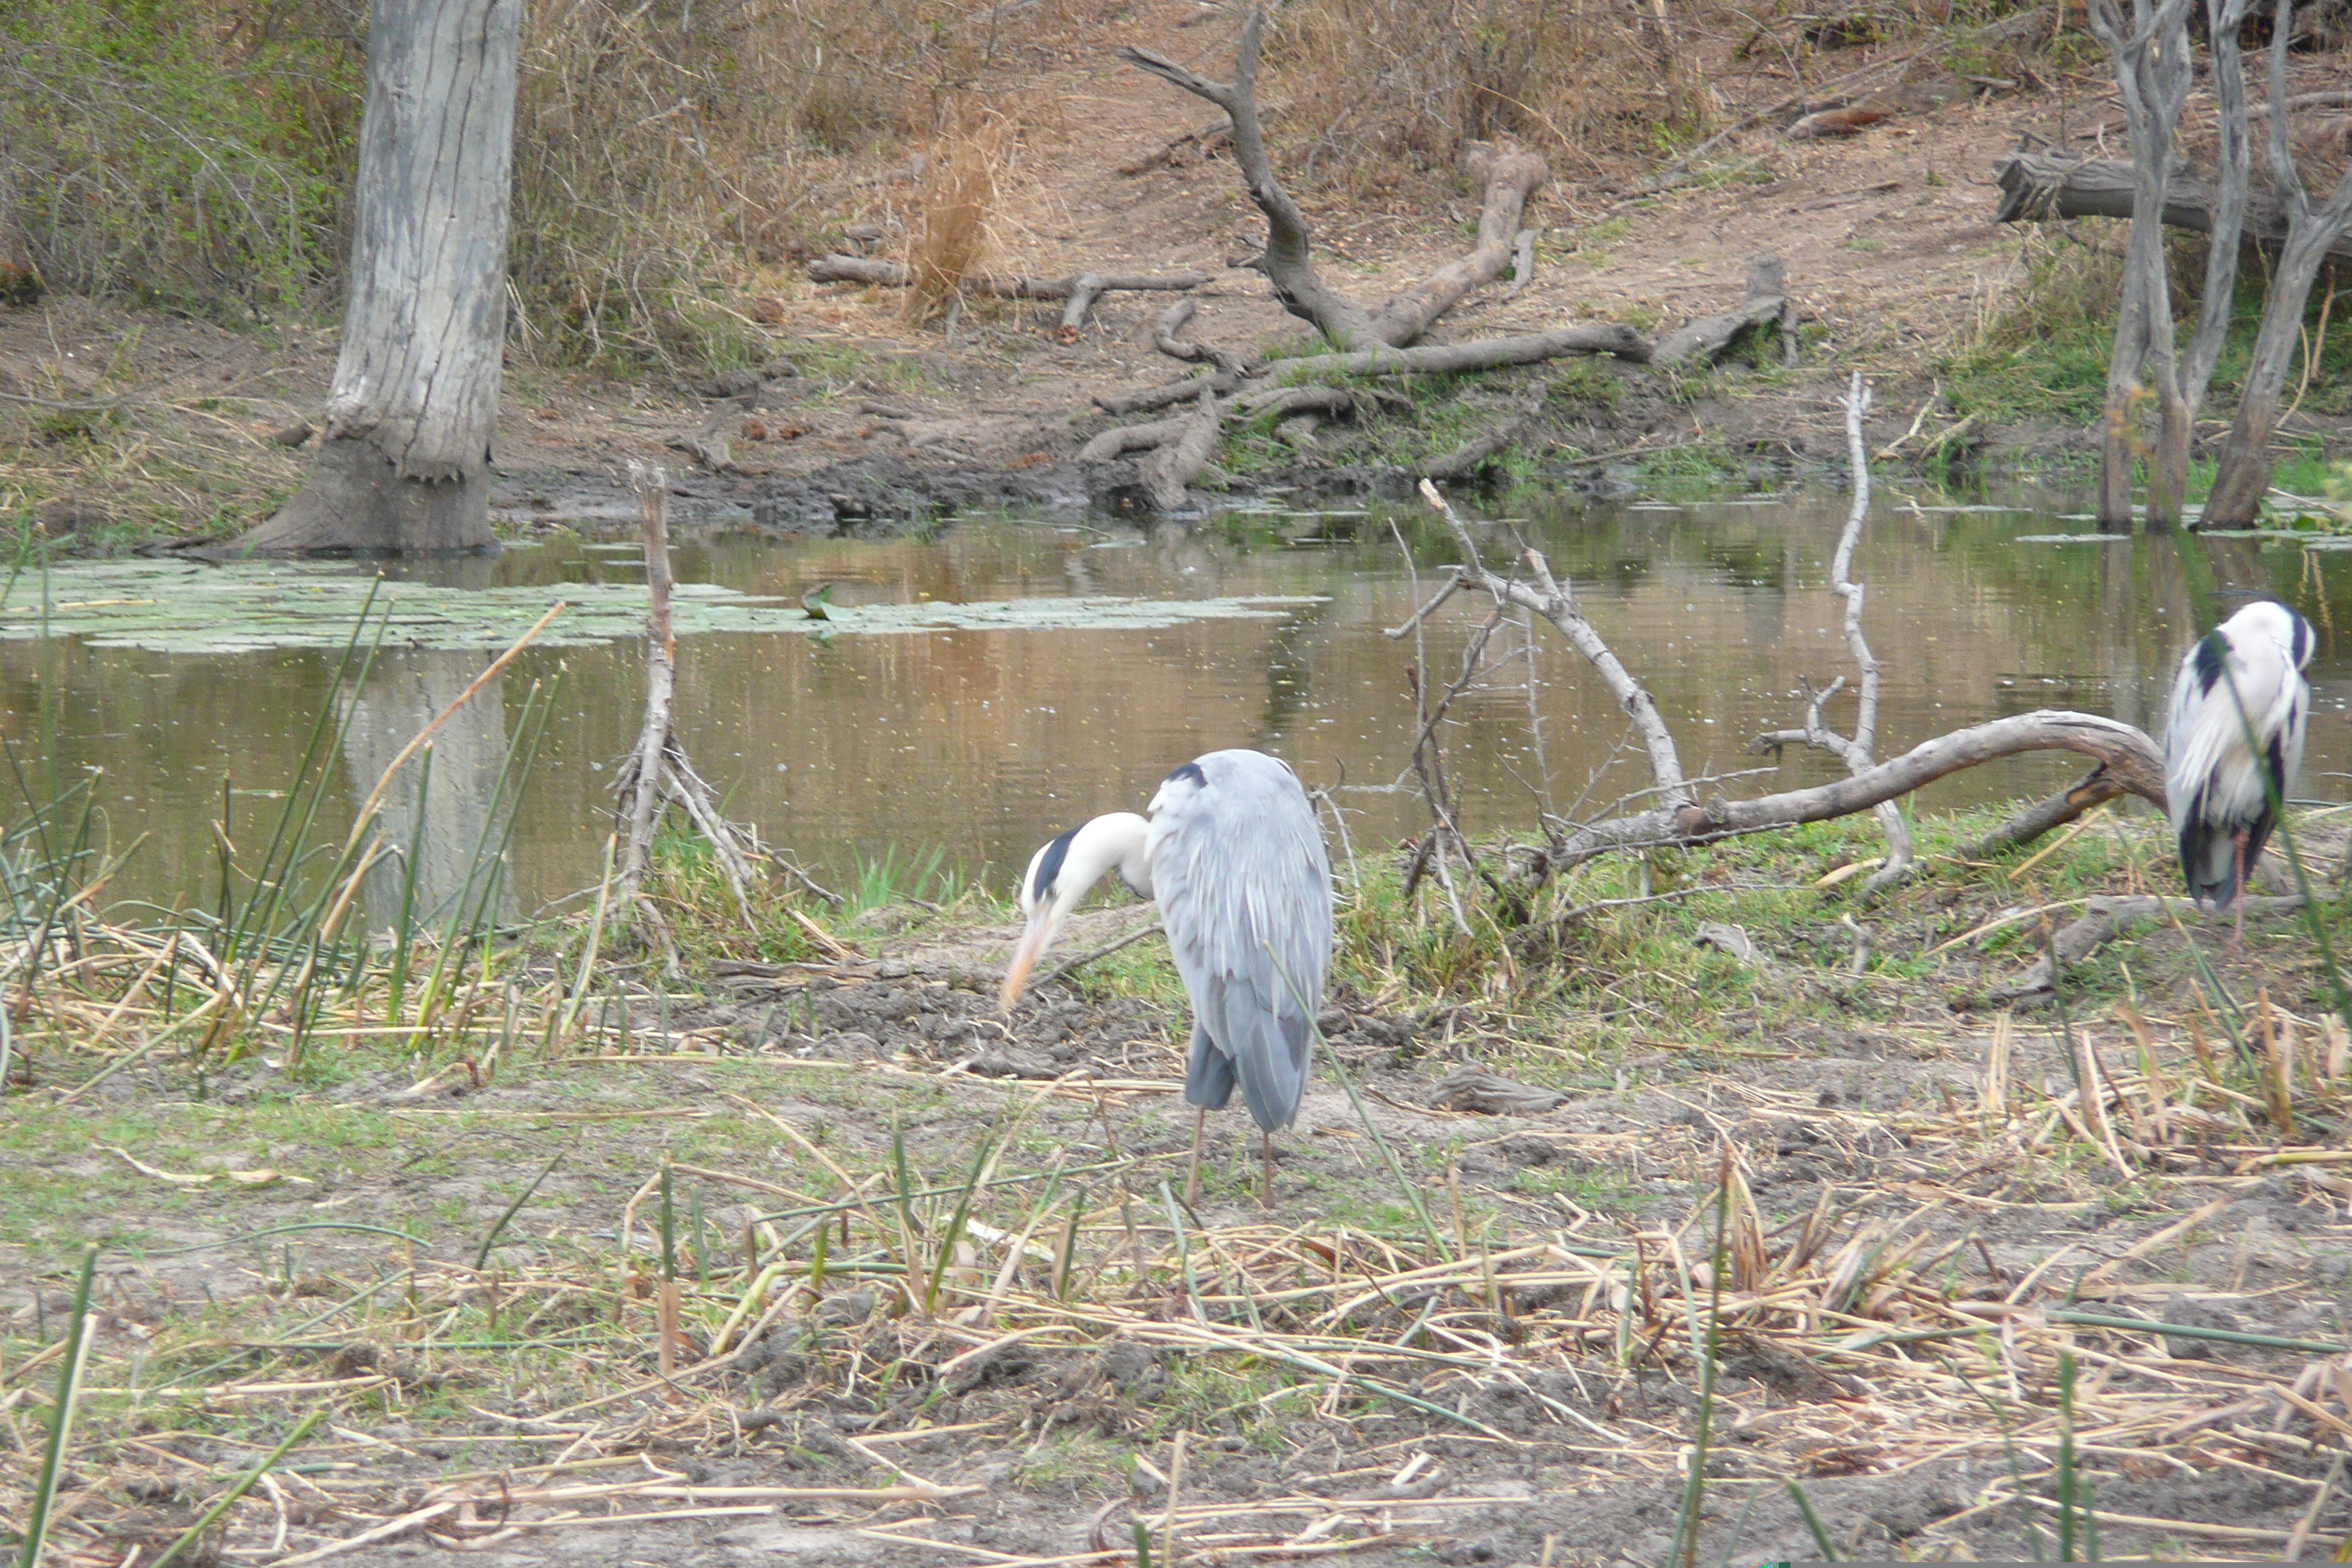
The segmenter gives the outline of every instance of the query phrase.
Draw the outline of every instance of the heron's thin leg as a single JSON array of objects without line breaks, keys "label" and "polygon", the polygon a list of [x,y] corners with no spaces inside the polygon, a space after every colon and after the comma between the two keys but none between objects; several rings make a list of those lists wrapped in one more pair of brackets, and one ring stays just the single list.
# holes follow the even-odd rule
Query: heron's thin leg
[{"label": "heron's thin leg", "polygon": [[2246,879],[2245,855],[2248,837],[2242,831],[2233,835],[2233,882],[2235,922],[2233,942],[2238,949],[2242,949],[2244,898]]},{"label": "heron's thin leg", "polygon": [[1272,1160],[1270,1132],[1262,1131],[1263,1190],[1262,1194],[1263,1206],[1269,1208],[1274,1207],[1274,1176]]},{"label": "heron's thin leg", "polygon": [[1205,1108],[1197,1108],[1195,1136],[1192,1142],[1186,1176],[1185,1201],[1188,1206],[1196,1205],[1198,1201],[1198,1171],[1205,1128]]}]

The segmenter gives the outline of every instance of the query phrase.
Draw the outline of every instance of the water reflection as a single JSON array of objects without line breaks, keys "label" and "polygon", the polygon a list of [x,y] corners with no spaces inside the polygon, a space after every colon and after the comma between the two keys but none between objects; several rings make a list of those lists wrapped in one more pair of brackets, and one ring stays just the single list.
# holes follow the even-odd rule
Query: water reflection
[{"label": "water reflection", "polygon": [[[1228,519],[1192,531],[971,524],[928,541],[708,542],[678,549],[678,577],[792,597],[825,580],[841,604],[1108,594],[1160,598],[1307,592],[1328,601],[1278,619],[1201,622],[1156,631],[689,637],[682,646],[678,729],[734,816],[837,871],[863,857],[932,847],[1003,879],[1047,833],[1100,810],[1139,807],[1171,764],[1213,747],[1252,744],[1287,757],[1312,784],[1345,781],[1360,853],[1416,828],[1410,798],[1362,790],[1398,777],[1413,742],[1412,641],[1385,638],[1415,605],[1400,535],[1426,589],[1453,548],[1423,510]],[[2320,628],[2305,793],[2318,795],[2352,759],[2342,708],[2352,677],[2334,628],[2352,606],[2352,563],[2254,542],[2178,534],[2059,546],[2014,541],[2088,523],[2052,521],[2069,497],[2021,497],[2012,511],[1880,508],[1858,556],[1869,637],[1885,668],[1881,749],[1889,753],[1966,723],[2041,706],[2074,706],[2155,727],[2186,643],[2254,591],[2288,598]],[[1835,496],[1669,508],[1565,505],[1478,528],[1497,563],[1519,532],[1546,551],[1596,626],[1652,688],[1694,773],[1751,767],[1748,737],[1796,717],[1801,686],[1850,673],[1826,570],[1846,505]],[[325,689],[332,660],[308,654],[181,656],[0,645],[0,721],[24,737],[48,700],[65,765],[102,764],[116,843],[144,827],[154,837],[117,886],[159,900],[201,894],[226,772],[240,788],[282,787]],[[561,675],[558,703],[515,822],[509,911],[593,884],[609,821],[611,771],[634,736],[642,689],[640,649],[621,645],[529,653],[440,735],[416,870],[432,899],[461,887],[524,690]],[[1648,783],[1606,689],[1546,627],[1530,656],[1456,707],[1444,736],[1470,831],[1527,824],[1539,799],[1589,812]],[[351,705],[341,809],[353,810],[401,744],[482,669],[486,658],[389,650]],[[572,543],[469,564],[488,582],[641,581],[628,552]],[[2075,758],[2015,759],[1937,784],[1918,803],[1930,808],[2048,790],[2080,772]],[[1449,680],[1484,610],[1464,597],[1430,621],[1425,640],[1432,678]],[[1789,788],[1831,776],[1827,759],[1790,751],[1774,774],[1730,789]],[[415,832],[413,770],[389,790],[394,838]],[[397,885],[369,888],[371,920],[389,919]],[[1851,722],[1850,694],[1828,716]]]},{"label": "water reflection", "polygon": [[383,791],[379,829],[395,854],[376,860],[362,884],[362,910],[373,931],[394,927],[405,895],[416,921],[440,926],[463,898],[467,914],[489,898],[494,917],[510,920],[518,907],[511,879],[500,874],[494,861],[506,825],[493,820],[499,774],[508,749],[503,670],[493,677],[434,734],[425,754],[404,763],[388,781],[383,776],[410,740],[478,680],[495,656],[486,653],[399,649],[378,654],[364,681],[342,699],[343,754],[354,816],[380,786]]}]

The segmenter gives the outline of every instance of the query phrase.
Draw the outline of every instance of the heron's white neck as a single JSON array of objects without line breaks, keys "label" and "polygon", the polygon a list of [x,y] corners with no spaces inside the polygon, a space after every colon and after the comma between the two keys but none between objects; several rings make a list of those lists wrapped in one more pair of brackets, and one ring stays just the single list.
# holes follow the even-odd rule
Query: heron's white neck
[{"label": "heron's white neck", "polygon": [[1148,852],[1148,821],[1134,813],[1115,813],[1097,816],[1041,849],[1033,859],[1022,883],[1021,900],[1024,913],[1033,921],[1042,919],[1055,924],[1076,906],[1107,872],[1116,869],[1126,885],[1139,896],[1149,900],[1154,893]]},{"label": "heron's white neck", "polygon": [[1021,994],[1031,968],[1050,942],[1062,921],[1108,870],[1117,869],[1124,882],[1141,898],[1152,898],[1153,885],[1148,852],[1149,825],[1145,817],[1130,813],[1114,813],[1095,818],[1047,843],[1032,859],[1020,884],[1020,904],[1027,927],[1009,963],[1000,999],[1008,1011]]}]

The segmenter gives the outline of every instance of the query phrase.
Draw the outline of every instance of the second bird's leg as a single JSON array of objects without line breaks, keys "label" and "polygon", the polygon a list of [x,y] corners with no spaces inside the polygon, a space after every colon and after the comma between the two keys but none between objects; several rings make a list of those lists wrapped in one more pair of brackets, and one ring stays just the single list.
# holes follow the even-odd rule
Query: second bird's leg
[{"label": "second bird's leg", "polygon": [[1185,1199],[1187,1206],[1196,1205],[1198,1199],[1198,1171],[1205,1128],[1205,1108],[1196,1108],[1196,1128],[1187,1168]]},{"label": "second bird's leg", "polygon": [[1262,1143],[1263,1180],[1262,1200],[1263,1206],[1269,1208],[1274,1207],[1274,1174],[1272,1159],[1270,1132],[1261,1131]]}]

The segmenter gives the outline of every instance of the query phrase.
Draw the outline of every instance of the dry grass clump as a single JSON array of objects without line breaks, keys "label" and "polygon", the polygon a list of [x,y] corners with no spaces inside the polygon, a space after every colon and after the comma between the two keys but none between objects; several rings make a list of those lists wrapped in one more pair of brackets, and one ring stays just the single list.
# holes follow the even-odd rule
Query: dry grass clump
[{"label": "dry grass clump", "polygon": [[[512,320],[520,345],[544,358],[669,362],[735,358],[751,348],[741,323],[714,301],[738,267],[781,259],[823,203],[841,196],[837,161],[892,138],[931,134],[983,77],[1064,21],[1055,3],[1003,16],[942,0],[867,0],[856,5],[806,6],[793,0],[560,0],[529,8],[516,127]],[[0,268],[27,269],[49,288],[155,301],[211,316],[331,311],[340,299],[364,74],[365,5],[353,0],[291,9],[270,0],[214,0],[130,10],[98,0],[31,0],[0,10]]]},{"label": "dry grass clump", "polygon": [[1290,104],[1278,127],[1286,171],[1365,192],[1406,169],[1451,173],[1463,140],[1510,133],[1551,155],[1592,167],[1613,156],[1659,151],[1675,134],[1700,131],[1710,114],[1710,97],[1665,11],[1529,0],[1305,0],[1275,16],[1266,51],[1277,81],[1272,94]]},{"label": "dry grass clump", "polygon": [[351,0],[296,8],[226,5],[121,7],[87,0],[30,0],[0,9],[0,263],[61,289],[131,297],[224,316],[264,315],[310,300],[339,268],[347,242],[350,151],[358,125],[364,6]]},{"label": "dry grass clump", "polygon": [[964,282],[992,252],[1013,138],[1011,125],[999,116],[971,120],[935,142],[926,153],[917,201],[920,211],[908,233],[907,264],[912,279],[904,301],[908,316],[917,321],[927,321],[948,310]]},{"label": "dry grass clump", "polygon": [[[579,0],[537,12],[526,44],[517,133],[515,276],[522,304],[518,335],[562,353],[660,361],[735,358],[742,324],[709,299],[709,284],[744,264],[777,261],[815,216],[836,156],[891,137],[925,134],[952,113],[961,89],[1010,46],[1007,20],[981,25],[940,0],[892,0],[854,6],[809,7],[764,0],[691,5]],[[952,283],[978,257],[961,228],[984,229],[1003,131],[987,127],[947,137],[931,182],[956,212],[974,203],[980,217],[948,217],[933,254]]]}]

